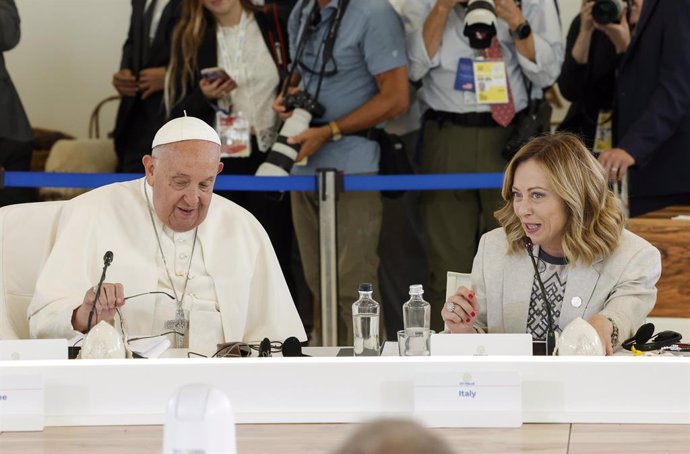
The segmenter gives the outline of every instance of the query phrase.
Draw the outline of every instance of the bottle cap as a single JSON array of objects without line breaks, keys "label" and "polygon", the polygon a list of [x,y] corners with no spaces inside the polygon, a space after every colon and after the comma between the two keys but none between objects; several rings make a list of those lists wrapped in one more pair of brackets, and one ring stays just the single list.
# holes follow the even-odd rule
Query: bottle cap
[{"label": "bottle cap", "polygon": [[409,294],[412,295],[420,295],[424,293],[423,287],[420,283],[416,285],[410,285],[409,288]]},{"label": "bottle cap", "polygon": [[360,282],[358,291],[361,292],[372,292],[373,290],[373,285],[370,283],[361,283]]}]

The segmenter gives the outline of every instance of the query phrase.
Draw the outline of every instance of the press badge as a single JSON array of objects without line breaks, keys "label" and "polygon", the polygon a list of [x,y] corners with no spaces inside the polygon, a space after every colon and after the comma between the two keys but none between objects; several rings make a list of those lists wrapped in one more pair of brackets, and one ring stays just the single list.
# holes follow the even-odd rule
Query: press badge
[{"label": "press badge", "polygon": [[472,59],[464,57],[459,59],[454,86],[454,89],[463,92],[463,100],[465,104],[472,105],[476,104],[475,80],[474,75],[474,63]]},{"label": "press badge", "polygon": [[240,158],[249,157],[251,153],[251,135],[249,121],[241,112],[236,115],[227,114],[218,110],[216,113],[216,127],[221,143],[221,158]]},{"label": "press badge", "polygon": [[599,111],[597,119],[597,124],[593,148],[593,152],[597,154],[612,148],[612,115],[611,111]]},{"label": "press badge", "polygon": [[463,57],[459,59],[458,67],[454,86],[455,90],[470,92],[475,93],[474,68],[472,59]]},{"label": "press badge", "polygon": [[478,104],[504,104],[509,102],[507,76],[505,62],[501,60],[486,60],[482,61],[473,61],[474,79],[476,90],[476,99]]}]

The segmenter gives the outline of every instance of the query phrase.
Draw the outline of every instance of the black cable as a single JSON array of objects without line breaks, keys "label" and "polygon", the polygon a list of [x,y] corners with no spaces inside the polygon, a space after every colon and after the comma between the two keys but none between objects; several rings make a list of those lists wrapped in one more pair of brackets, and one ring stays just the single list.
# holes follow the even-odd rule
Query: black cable
[{"label": "black cable", "polygon": [[332,23],[323,47],[322,60],[322,66],[320,72],[314,99],[318,100],[322,83],[324,78],[325,70],[328,61],[333,57],[333,53],[335,42],[342,18],[349,2],[349,0],[339,0],[338,6]]},{"label": "black cable", "polygon": [[547,323],[548,325],[546,333],[546,355],[551,356],[555,348],[555,332],[553,328],[554,323],[552,309],[550,304],[547,298],[547,294],[539,272],[537,262],[533,254],[533,243],[529,237],[525,236],[523,242],[526,248],[532,263],[537,281],[542,294],[542,301],[547,313]]}]

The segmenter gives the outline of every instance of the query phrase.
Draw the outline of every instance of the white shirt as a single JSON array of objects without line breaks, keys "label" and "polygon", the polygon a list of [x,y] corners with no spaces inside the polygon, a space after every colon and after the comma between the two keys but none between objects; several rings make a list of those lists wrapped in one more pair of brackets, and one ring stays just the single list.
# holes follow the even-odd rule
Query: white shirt
[{"label": "white shirt", "polygon": [[[463,35],[465,8],[459,5],[451,10],[443,33],[441,46],[432,59],[428,56],[422,34],[424,22],[437,0],[407,0],[404,6],[403,13],[406,28],[409,63],[409,76],[413,81],[423,80],[423,87],[418,91],[418,96],[424,107],[429,107],[436,110],[461,113],[474,112],[490,112],[490,105],[467,104],[463,92],[454,88],[459,59],[463,57],[472,58],[477,55],[477,51],[469,46],[468,38]],[[536,55],[536,63],[529,60],[517,52],[508,24],[501,19],[497,19],[497,35],[500,42],[516,112],[524,109],[528,102],[526,82],[532,81],[532,99],[542,98],[542,88],[554,84],[560,72],[564,54],[564,47],[558,14],[553,0],[523,0],[522,5],[523,15],[530,23],[534,40]]]},{"label": "white shirt", "polygon": [[276,96],[279,83],[279,75],[274,61],[267,47],[253,14],[243,11],[240,23],[230,27],[218,27],[218,64],[236,81],[237,86],[229,96],[220,100],[220,106],[227,109],[230,105],[233,115],[241,114],[247,117],[256,135],[260,150],[266,152],[275,141],[278,116],[272,109],[272,104]]},{"label": "white shirt", "polygon": [[[163,11],[168,4],[170,0],[158,0],[155,6],[153,13],[151,25],[149,31],[149,41],[151,42],[155,37],[157,30]],[[146,5],[144,11],[148,9],[150,5],[153,0],[147,0]]]}]

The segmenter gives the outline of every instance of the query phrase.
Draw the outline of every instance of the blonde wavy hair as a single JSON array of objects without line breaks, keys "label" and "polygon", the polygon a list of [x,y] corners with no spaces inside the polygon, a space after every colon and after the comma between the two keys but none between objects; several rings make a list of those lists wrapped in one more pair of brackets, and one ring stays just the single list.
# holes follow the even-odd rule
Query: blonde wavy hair
[{"label": "blonde wavy hair", "polygon": [[525,250],[523,240],[525,233],[520,221],[513,208],[512,191],[516,169],[523,163],[529,160],[533,160],[540,164],[554,193],[562,199],[566,211],[567,219],[562,245],[567,261],[572,264],[579,262],[585,265],[591,265],[596,259],[608,256],[617,247],[624,227],[625,219],[619,202],[608,188],[606,175],[603,168],[587,149],[577,136],[567,133],[555,133],[538,136],[522,147],[509,163],[505,172],[502,190],[505,206],[494,213],[506,233],[510,253],[520,253]]},{"label": "blonde wavy hair", "polygon": [[[185,98],[189,86],[196,81],[199,70],[197,63],[197,53],[206,33],[207,27],[216,25],[212,15],[204,9],[203,0],[183,0],[181,16],[173,32],[171,44],[171,58],[165,78],[165,86],[164,99],[167,116],[173,107]],[[262,9],[258,6],[253,4],[251,0],[238,0],[245,11],[258,11]]]}]

